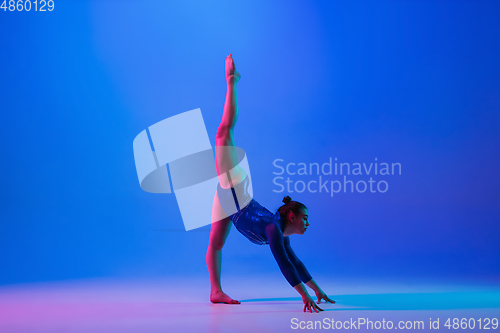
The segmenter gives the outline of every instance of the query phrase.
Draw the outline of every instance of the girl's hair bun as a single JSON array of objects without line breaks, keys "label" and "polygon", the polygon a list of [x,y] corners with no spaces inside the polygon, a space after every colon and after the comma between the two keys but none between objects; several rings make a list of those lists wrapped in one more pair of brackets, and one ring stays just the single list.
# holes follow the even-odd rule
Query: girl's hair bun
[{"label": "girl's hair bun", "polygon": [[283,203],[288,204],[290,201],[291,203],[291,197],[289,196],[285,196],[282,201]]}]

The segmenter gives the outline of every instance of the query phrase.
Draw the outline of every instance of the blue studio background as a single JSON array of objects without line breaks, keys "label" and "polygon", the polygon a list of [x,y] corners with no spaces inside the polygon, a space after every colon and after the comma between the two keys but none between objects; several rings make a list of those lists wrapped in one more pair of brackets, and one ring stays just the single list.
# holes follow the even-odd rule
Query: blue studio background
[{"label": "blue studio background", "polygon": [[[401,163],[401,175],[376,176],[390,185],[386,193],[289,193],[308,206],[311,226],[304,237],[292,236],[292,244],[313,275],[333,279],[345,276],[492,280],[499,278],[500,184],[499,163],[500,87],[500,2],[491,1],[176,1],[56,1],[54,12],[0,12],[0,75],[1,139],[0,284],[100,277],[184,277],[206,274],[205,257],[210,227],[185,232],[174,195],[145,193],[139,186],[131,143],[137,134],[150,125],[179,113],[200,107],[213,145],[225,98],[224,58],[231,52],[242,78],[238,86],[240,113],[235,140],[248,154],[256,199],[273,211],[278,208],[285,193],[276,193],[274,160],[281,159],[286,163],[325,163],[331,157],[347,163]],[[254,246],[233,228],[223,255],[223,279],[242,274],[262,274],[284,282],[267,246]],[[310,175],[292,179],[318,179]],[[368,179],[364,176],[352,176],[351,180]]]}]

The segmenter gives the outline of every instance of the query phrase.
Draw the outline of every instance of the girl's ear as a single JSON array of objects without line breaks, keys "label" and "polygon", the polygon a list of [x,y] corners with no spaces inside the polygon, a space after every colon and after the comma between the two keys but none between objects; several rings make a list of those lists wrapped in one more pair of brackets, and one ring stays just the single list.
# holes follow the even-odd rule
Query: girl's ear
[{"label": "girl's ear", "polygon": [[289,221],[293,221],[294,213],[290,211],[288,215],[288,219]]}]

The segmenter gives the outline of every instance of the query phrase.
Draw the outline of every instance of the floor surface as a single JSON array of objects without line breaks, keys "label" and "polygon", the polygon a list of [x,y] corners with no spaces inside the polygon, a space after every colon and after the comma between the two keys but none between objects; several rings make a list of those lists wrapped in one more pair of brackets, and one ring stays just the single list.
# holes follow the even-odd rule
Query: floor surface
[{"label": "floor surface", "polygon": [[[392,281],[359,281],[349,280],[332,282],[321,286],[338,303],[321,305],[325,311],[318,313],[304,313],[301,298],[284,280],[264,283],[265,278],[227,278],[224,289],[229,295],[241,301],[240,305],[211,304],[208,300],[208,277],[186,279],[160,279],[126,280],[114,278],[0,286],[0,332],[12,333],[19,332],[192,332],[271,332],[324,331],[342,331],[379,332],[403,330],[426,332],[431,331],[500,331],[497,321],[500,317],[500,286],[488,284]],[[444,326],[450,317],[450,328]],[[430,327],[433,321],[434,329]]]}]

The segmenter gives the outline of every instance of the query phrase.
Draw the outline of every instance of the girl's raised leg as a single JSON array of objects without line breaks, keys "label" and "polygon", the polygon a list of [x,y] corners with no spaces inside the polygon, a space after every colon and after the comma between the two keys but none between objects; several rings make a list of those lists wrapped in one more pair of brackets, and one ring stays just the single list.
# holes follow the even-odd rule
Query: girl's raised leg
[{"label": "girl's raised leg", "polygon": [[[245,173],[242,168],[237,165],[237,158],[234,142],[234,128],[238,115],[236,85],[240,78],[240,74],[235,69],[234,62],[230,53],[225,62],[227,90],[222,120],[217,131],[216,142],[216,152],[215,156],[217,173],[222,188],[229,188],[236,185],[244,179]],[[212,213],[212,220],[209,244],[207,251],[206,258],[207,267],[209,272],[211,288],[210,300],[214,303],[240,304],[240,302],[231,298],[222,291],[220,279],[221,272],[222,250],[231,228],[232,223],[229,217],[219,219],[223,216],[227,216],[222,212],[217,193],[214,198]]]},{"label": "girl's raised leg", "polygon": [[217,173],[219,177],[219,182],[222,188],[228,188],[233,187],[242,181],[245,177],[245,171],[238,165],[237,160],[236,148],[234,141],[234,129],[238,116],[238,111],[237,92],[236,85],[240,78],[240,74],[236,70],[231,54],[226,59],[225,63],[227,90],[222,119],[217,131],[216,139],[215,156]]}]

